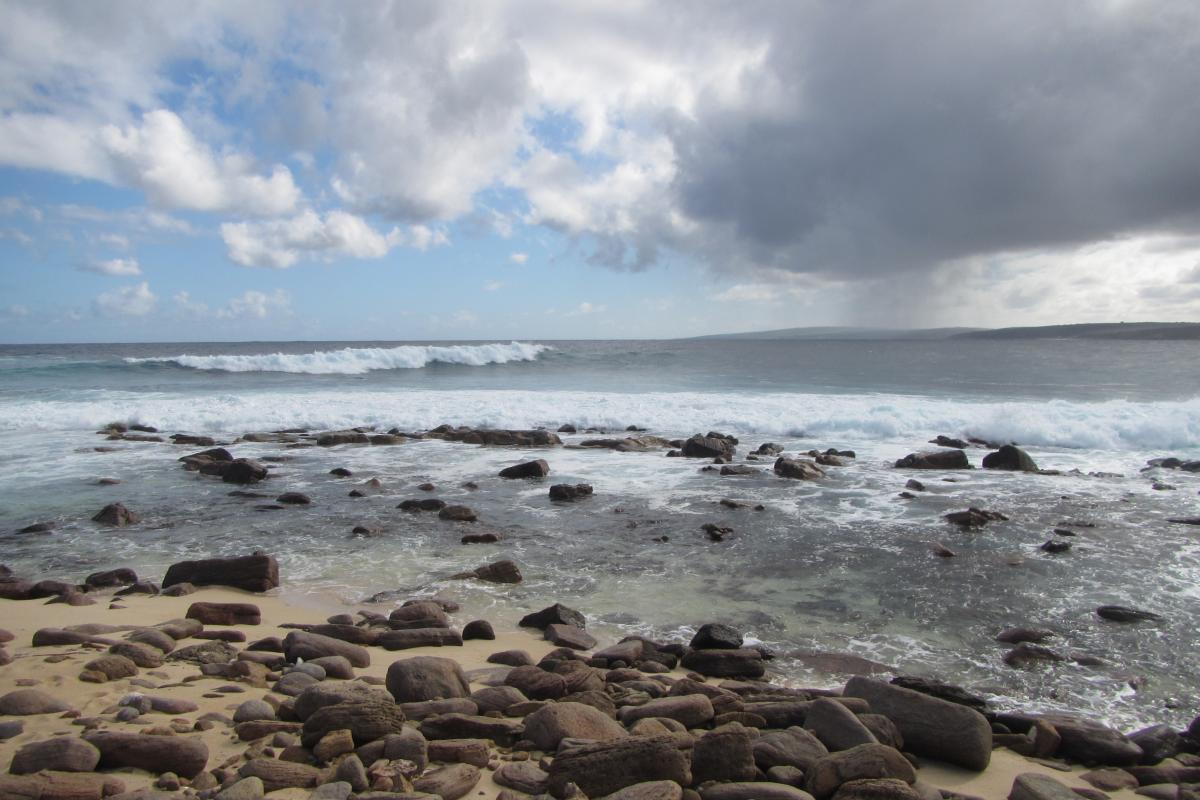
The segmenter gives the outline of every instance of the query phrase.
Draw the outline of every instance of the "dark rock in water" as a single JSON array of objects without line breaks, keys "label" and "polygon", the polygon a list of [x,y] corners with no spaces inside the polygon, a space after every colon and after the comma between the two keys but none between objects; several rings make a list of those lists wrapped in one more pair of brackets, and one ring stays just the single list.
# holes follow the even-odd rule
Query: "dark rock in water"
[{"label": "dark rock in water", "polygon": [[338,477],[350,477],[354,474],[351,470],[341,467],[330,469],[329,474]]},{"label": "dark rock in water", "polygon": [[448,506],[445,501],[437,498],[419,498],[417,499],[409,499],[401,502],[397,507],[401,510],[412,512],[427,511],[440,511]]},{"label": "dark rock in water", "polygon": [[932,546],[934,554],[942,558],[952,558],[957,556],[957,553],[941,542],[935,542]]},{"label": "dark rock in water", "polygon": [[477,520],[477,513],[472,509],[466,506],[458,505],[447,505],[440,510],[439,514],[439,518],[443,520],[461,522],[473,522]]},{"label": "dark rock in water", "polygon": [[905,485],[905,488],[913,491],[926,491],[925,485],[921,482],[915,479],[908,479]]},{"label": "dark rock in water", "polygon": [[574,485],[564,484],[557,484],[551,486],[549,490],[549,498],[553,501],[572,501],[593,495],[593,486],[586,484],[578,484]]},{"label": "dark rock in water", "polygon": [[681,663],[683,667],[710,677],[761,677],[765,672],[761,651],[750,648],[737,649],[693,649],[684,656]]},{"label": "dark rock in water", "polygon": [[206,436],[198,436],[183,434],[174,434],[169,437],[174,444],[207,447],[212,447],[216,444],[213,438]]},{"label": "dark rock in water", "polygon": [[321,434],[317,439],[317,446],[329,447],[347,444],[370,444],[370,439],[366,434],[356,431],[340,431]]},{"label": "dark rock in water", "polygon": [[701,528],[710,540],[717,542],[723,541],[726,535],[733,533],[733,528],[726,526],[722,526],[711,523],[707,523],[701,526]]},{"label": "dark rock in water", "polygon": [[998,451],[986,454],[982,460],[982,468],[1013,471],[1038,472],[1038,466],[1030,456],[1023,450],[1013,445],[1004,445]]},{"label": "dark rock in water", "polygon": [[1141,749],[1120,732],[1097,722],[1064,714],[1049,714],[1031,715],[1015,713],[998,715],[998,719],[1006,724],[1010,719],[1023,724],[1048,724],[1062,737],[1055,756],[1089,765],[1100,765],[1118,767],[1127,767],[1137,764],[1143,756]]},{"label": "dark rock in water", "polygon": [[825,473],[813,462],[805,460],[779,457],[772,468],[776,474],[782,477],[801,480],[810,480],[824,477]]},{"label": "dark rock in water", "polygon": [[990,521],[1008,521],[1008,517],[1000,512],[988,511],[972,507],[964,511],[947,513],[944,517],[947,521],[965,528],[974,528],[981,527]]},{"label": "dark rock in water", "polygon": [[266,478],[268,474],[267,468],[257,461],[239,458],[230,462],[221,469],[219,473],[223,482],[244,485],[260,482]]},{"label": "dark rock in water", "polygon": [[783,452],[783,448],[777,444],[768,442],[769,443],[763,443],[753,452],[758,455],[768,455],[766,456],[778,455]]},{"label": "dark rock in water", "polygon": [[1061,662],[1065,660],[1064,656],[1047,647],[1029,642],[1020,642],[1003,656],[1004,662],[1010,666],[1017,667],[1024,667],[1034,663],[1043,662]]},{"label": "dark rock in water", "polygon": [[516,563],[510,560],[502,560],[479,567],[472,571],[457,574],[451,577],[455,579],[466,579],[473,578],[487,582],[513,584],[521,582],[523,578]]},{"label": "dark rock in water", "polygon": [[469,622],[463,627],[462,634],[463,641],[474,640],[495,640],[496,636],[492,626],[487,620],[474,620]]},{"label": "dark rock in water", "polygon": [[1116,605],[1107,605],[1096,608],[1096,614],[1107,620],[1125,623],[1148,621],[1154,621],[1162,619],[1161,615],[1133,608]]},{"label": "dark rock in water", "polygon": [[1200,525],[1200,517],[1190,517],[1188,518],[1170,518],[1166,521],[1173,523],[1191,525]]},{"label": "dark rock in water", "polygon": [[390,434],[377,434],[368,436],[369,445],[378,446],[400,445],[408,438],[402,435]]},{"label": "dark rock in water", "polygon": [[118,568],[111,570],[94,573],[87,576],[84,581],[84,585],[93,588],[104,588],[131,584],[138,582],[138,576],[131,568]]},{"label": "dark rock in water", "polygon": [[491,532],[463,535],[460,540],[462,544],[490,544],[499,542],[502,538],[499,533]]},{"label": "dark rock in water", "polygon": [[723,476],[746,476],[759,474],[763,471],[757,468],[744,465],[726,465],[721,468],[720,473]]},{"label": "dark rock in water", "polygon": [[987,719],[972,708],[898,686],[863,677],[853,677],[846,685],[843,696],[860,698],[868,701],[872,712],[889,717],[896,725],[903,737],[907,751],[978,771],[984,770],[989,765],[992,749],[992,732]]},{"label": "dark rock in water", "polygon": [[891,684],[898,686],[971,708],[982,713],[987,708],[987,701],[983,698],[972,694],[961,687],[935,680],[911,676],[897,676],[891,680]]},{"label": "dark rock in water", "polygon": [[106,506],[94,516],[91,520],[104,524],[120,527],[140,522],[140,517],[119,503],[113,503]]},{"label": "dark rock in water", "polygon": [[1007,628],[995,637],[998,642],[1017,644],[1024,642],[1040,643],[1054,636],[1054,632],[1046,629],[1042,629],[1019,627]]},{"label": "dark rock in water", "polygon": [[562,424],[557,430],[558,433],[570,433],[572,434],[577,432],[576,426],[569,424]]},{"label": "dark rock in water", "polygon": [[1128,735],[1129,739],[1141,749],[1143,753],[1142,764],[1155,764],[1164,759],[1176,756],[1180,752],[1181,738],[1178,732],[1169,725],[1161,724],[1145,728]]},{"label": "dark rock in water", "polygon": [[435,491],[437,487],[432,483],[428,482],[424,482],[426,483],[419,484],[416,488],[422,491],[430,492]]},{"label": "dark rock in water", "polygon": [[56,523],[50,522],[42,522],[40,523],[36,523],[23,527],[16,532],[20,534],[40,533],[51,532],[54,528]]},{"label": "dark rock in water", "polygon": [[384,490],[383,483],[377,478],[372,478],[359,485],[348,493],[348,496],[356,498],[366,497],[381,494]]},{"label": "dark rock in water", "polygon": [[1071,543],[1058,540],[1049,540],[1041,545],[1039,549],[1048,553],[1059,553],[1068,552],[1072,547]]},{"label": "dark rock in water", "polygon": [[940,470],[953,469],[970,469],[970,464],[965,452],[960,449],[948,449],[950,450],[930,451],[910,454],[895,462],[895,468]]},{"label": "dark rock in water", "polygon": [[729,457],[735,453],[737,441],[724,437],[704,436],[700,434],[696,434],[684,441],[680,451],[684,457],[701,458]]},{"label": "dark rock in water", "polygon": [[543,630],[551,624],[569,624],[581,629],[586,629],[586,620],[582,613],[561,604],[557,603],[539,611],[527,615],[520,620],[518,624],[522,627],[530,627]]},{"label": "dark rock in water", "polygon": [[894,667],[853,654],[820,652],[799,652],[790,655],[812,670],[829,674],[850,675],[878,675],[896,672]]},{"label": "dark rock in water", "polygon": [[312,503],[311,498],[305,494],[297,492],[287,492],[280,495],[276,498],[276,502],[286,505],[308,505]]},{"label": "dark rock in water", "polygon": [[382,527],[371,525],[356,525],[351,532],[351,536],[372,537],[379,536],[382,532]]},{"label": "dark rock in water", "polygon": [[562,445],[561,440],[556,434],[542,430],[499,430],[460,428],[454,428],[448,425],[442,425],[428,432],[426,436],[430,438],[440,438],[450,441],[491,446],[547,446]]},{"label": "dark rock in water", "polygon": [[960,439],[950,437],[943,435],[939,435],[929,442],[944,448],[965,449],[969,447],[969,443]]},{"label": "dark rock in water", "polygon": [[699,628],[688,645],[694,649],[724,649],[735,650],[742,647],[744,640],[742,635],[736,629],[731,626],[719,623],[706,623]]},{"label": "dark rock in water", "polygon": [[162,583],[164,588],[179,583],[189,583],[198,586],[221,585],[253,592],[263,592],[279,586],[278,564],[273,557],[262,553],[256,553],[249,556],[230,558],[219,558],[180,562],[170,566]]},{"label": "dark rock in water", "polygon": [[509,479],[519,479],[544,477],[550,473],[550,468],[548,463],[543,459],[538,459],[511,466],[503,469],[498,473],[499,477]]}]

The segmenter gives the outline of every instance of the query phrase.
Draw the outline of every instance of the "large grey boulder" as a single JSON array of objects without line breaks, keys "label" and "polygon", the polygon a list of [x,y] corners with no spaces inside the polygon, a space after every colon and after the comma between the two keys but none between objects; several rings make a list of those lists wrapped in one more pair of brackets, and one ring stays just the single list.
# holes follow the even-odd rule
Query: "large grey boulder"
[{"label": "large grey boulder", "polygon": [[830,797],[844,784],[854,780],[884,778],[898,779],[910,785],[916,782],[916,773],[910,762],[898,751],[893,748],[878,744],[866,744],[828,755],[816,762],[806,773],[806,789],[818,800]]},{"label": "large grey boulder", "polygon": [[429,656],[419,656],[395,661],[387,670],[386,685],[388,690],[398,703],[415,702],[445,698],[466,698],[470,696],[470,687],[460,665],[455,660]]},{"label": "large grey boulder", "polygon": [[567,784],[574,783],[587,797],[601,797],[641,782],[669,780],[686,787],[692,783],[689,759],[680,749],[680,741],[670,734],[654,736],[634,736],[572,748],[558,754],[550,764],[548,785],[551,794],[560,798],[565,796]]},{"label": "large grey boulder", "polygon": [[525,738],[534,743],[543,751],[554,751],[564,738],[603,741],[621,738],[628,735],[622,725],[592,706],[574,702],[559,702],[546,705],[525,718]]}]

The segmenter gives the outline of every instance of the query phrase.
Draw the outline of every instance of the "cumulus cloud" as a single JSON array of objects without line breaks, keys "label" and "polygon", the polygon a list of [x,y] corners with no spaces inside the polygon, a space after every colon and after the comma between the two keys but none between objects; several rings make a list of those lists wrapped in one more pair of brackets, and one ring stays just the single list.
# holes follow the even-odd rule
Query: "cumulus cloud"
[{"label": "cumulus cloud", "polygon": [[515,264],[522,265],[526,263],[528,259],[528,254],[524,252],[513,252],[508,259]]},{"label": "cumulus cloud", "polygon": [[328,212],[324,217],[310,210],[291,218],[258,222],[225,223],[219,228],[230,258],[239,265],[279,268],[289,268],[303,257],[314,258],[352,257],[362,259],[376,259],[385,256],[389,250],[403,240],[403,234],[396,227],[386,234],[379,233],[359,216],[340,211]]},{"label": "cumulus cloud", "polygon": [[81,265],[80,269],[86,271],[93,272],[104,275],[121,277],[142,275],[142,271],[137,260],[132,258],[124,259],[116,258],[101,261],[97,261]]},{"label": "cumulus cloud", "polygon": [[100,316],[112,317],[125,316],[139,317],[144,316],[152,312],[156,306],[157,298],[151,291],[146,281],[139,284],[122,287],[111,291],[102,293],[93,300],[93,309]]},{"label": "cumulus cloud", "polygon": [[288,293],[280,288],[269,294],[249,289],[240,296],[231,299],[227,306],[217,311],[216,316],[222,319],[265,319],[274,312],[290,310],[290,297]]},{"label": "cumulus cloud", "polygon": [[484,291],[491,292],[495,292],[502,288],[504,284],[502,282],[493,280],[485,283],[483,287]]}]

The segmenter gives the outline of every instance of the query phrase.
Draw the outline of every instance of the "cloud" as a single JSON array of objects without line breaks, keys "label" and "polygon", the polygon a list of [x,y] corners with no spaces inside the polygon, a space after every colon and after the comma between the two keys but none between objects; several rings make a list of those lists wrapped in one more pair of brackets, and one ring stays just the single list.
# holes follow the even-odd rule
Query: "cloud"
[{"label": "cloud", "polygon": [[137,260],[132,258],[124,259],[117,258],[80,265],[79,269],[104,275],[121,277],[128,276],[137,276],[143,274]]},{"label": "cloud", "polygon": [[[330,260],[341,257],[364,259],[380,259],[405,238],[397,227],[382,235],[360,217],[341,211],[331,211],[323,217],[310,210],[291,218],[258,222],[225,223],[219,228],[230,258],[239,265],[279,268],[289,268],[302,258]],[[431,234],[413,237],[427,246]]]},{"label": "cloud", "polygon": [[[575,309],[567,313],[567,316],[576,316],[598,314],[606,312],[606,305],[597,305],[587,301],[580,303]],[[546,313],[553,313],[552,310]]]},{"label": "cloud", "polygon": [[526,263],[528,259],[528,253],[522,252],[513,252],[508,259],[515,264],[522,265]]},{"label": "cloud", "polygon": [[99,241],[103,244],[116,249],[128,249],[130,242],[128,237],[122,234],[108,233],[104,233],[99,236]]},{"label": "cloud", "polygon": [[502,288],[504,284],[499,281],[487,281],[483,287],[484,291],[491,292],[495,292]]},{"label": "cloud", "polygon": [[98,315],[108,317],[127,316],[140,317],[148,314],[153,311],[156,305],[157,298],[151,291],[146,281],[139,284],[124,287],[100,294],[93,301],[93,309]]},{"label": "cloud", "polygon": [[269,294],[249,289],[240,296],[231,299],[226,307],[218,310],[216,316],[222,319],[266,319],[272,312],[281,311],[287,312],[290,308],[290,297],[287,292],[281,289],[277,289],[273,293]]},{"label": "cloud", "polygon": [[0,309],[0,318],[9,319],[13,319],[26,317],[30,315],[30,311],[26,306],[18,304],[11,304]]}]

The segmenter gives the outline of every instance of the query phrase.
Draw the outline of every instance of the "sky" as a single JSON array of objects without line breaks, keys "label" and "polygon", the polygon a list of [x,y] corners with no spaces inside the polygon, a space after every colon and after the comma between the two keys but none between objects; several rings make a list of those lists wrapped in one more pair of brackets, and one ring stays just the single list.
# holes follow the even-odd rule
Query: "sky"
[{"label": "sky", "polygon": [[1191,0],[1080,0],[783,2],[493,1],[224,2],[0,1],[0,342],[654,338],[800,326],[977,327],[1111,321],[1200,321],[1200,5]]}]

